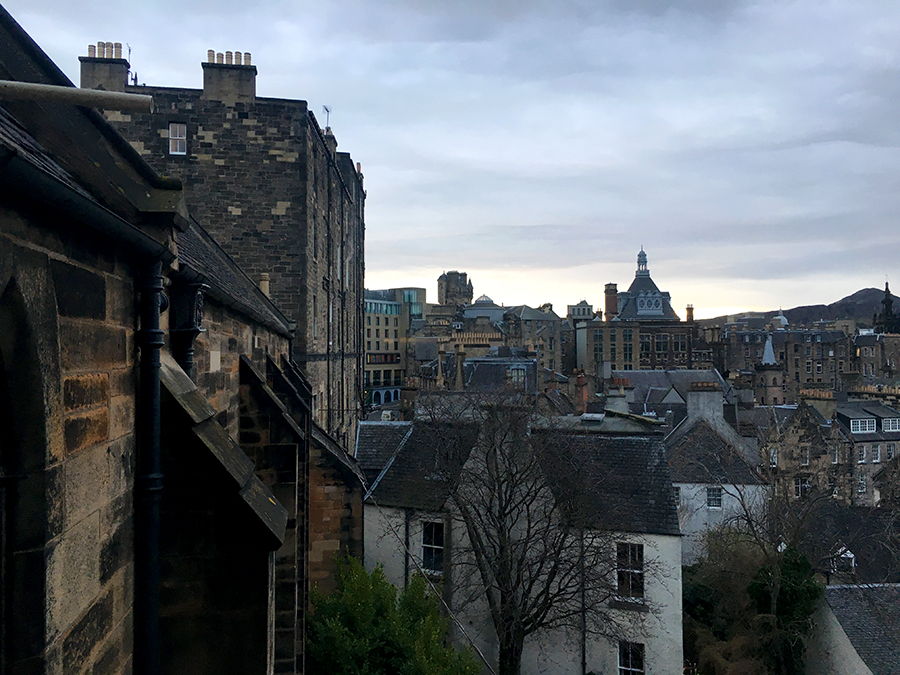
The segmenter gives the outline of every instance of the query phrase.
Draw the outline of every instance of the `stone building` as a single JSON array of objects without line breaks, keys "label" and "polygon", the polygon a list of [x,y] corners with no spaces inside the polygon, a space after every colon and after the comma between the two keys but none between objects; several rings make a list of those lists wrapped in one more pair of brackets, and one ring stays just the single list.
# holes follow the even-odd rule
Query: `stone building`
[{"label": "stone building", "polygon": [[615,283],[606,284],[604,316],[576,326],[579,357],[578,367],[595,376],[609,376],[601,370],[608,366],[607,370],[642,370],[707,369],[712,367],[710,360],[711,355],[705,347],[699,349],[699,339],[693,317],[693,307],[688,305],[686,321],[681,321],[671,305],[670,294],[659,290],[650,275],[646,254],[642,248],[638,255],[635,278],[628,290],[619,292]]},{"label": "stone building", "polygon": [[438,304],[456,307],[469,304],[473,301],[473,286],[471,280],[468,280],[466,272],[451,271],[442,273],[438,280]]},{"label": "stone building", "polygon": [[115,100],[106,93],[78,91],[1,7],[0,68],[6,80],[46,86],[40,92],[20,86],[4,96],[0,114],[0,509],[0,661],[4,672],[53,673],[302,673],[307,590],[312,579],[327,587],[334,551],[361,552],[361,484],[356,464],[313,418],[313,389],[291,358],[291,322],[191,216],[180,181],[161,177],[92,106],[146,105],[138,96]]},{"label": "stone building", "polygon": [[362,347],[365,195],[361,171],[347,153],[337,151],[337,141],[329,128],[322,130],[306,101],[256,97],[256,66],[250,64],[250,54],[208,54],[208,62],[202,63],[203,89],[188,89],[128,84],[129,63],[118,54],[95,51],[81,58],[81,87],[153,95],[153,113],[106,113],[111,124],[124,135],[146,162],[163,175],[182,178],[188,207],[254,281],[266,278],[270,296],[296,326],[291,354],[312,385],[316,421],[348,450],[359,417],[363,385],[363,351]]}]

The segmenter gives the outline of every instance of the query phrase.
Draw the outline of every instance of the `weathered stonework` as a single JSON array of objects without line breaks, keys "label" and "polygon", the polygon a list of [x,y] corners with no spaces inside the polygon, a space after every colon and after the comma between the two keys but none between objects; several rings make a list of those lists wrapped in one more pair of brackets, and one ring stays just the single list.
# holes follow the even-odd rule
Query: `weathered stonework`
[{"label": "weathered stonework", "polygon": [[[255,66],[203,63],[204,90],[122,85],[127,92],[153,95],[155,113],[106,116],[159,173],[182,178],[190,211],[254,281],[267,272],[273,301],[297,325],[292,355],[314,387],[316,421],[348,450],[353,441],[361,404],[363,359],[362,338],[364,251],[364,192],[362,176],[349,154],[336,151],[337,143],[329,128],[322,131],[305,101],[259,98],[247,78],[255,78]],[[185,154],[170,154],[169,124],[186,125]],[[87,77],[85,86],[97,86],[95,77]],[[91,61],[82,57],[83,67]]]}]

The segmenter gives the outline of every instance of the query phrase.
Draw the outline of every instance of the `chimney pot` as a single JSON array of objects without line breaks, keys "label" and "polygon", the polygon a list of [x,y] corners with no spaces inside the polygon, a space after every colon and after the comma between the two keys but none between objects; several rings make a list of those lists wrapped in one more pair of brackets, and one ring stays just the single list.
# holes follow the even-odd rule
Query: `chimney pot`
[{"label": "chimney pot", "polygon": [[246,66],[250,66],[251,64],[251,53],[245,51],[244,56],[244,65]]},{"label": "chimney pot", "polygon": [[96,45],[90,44],[92,45],[88,45],[88,57],[91,58],[95,58],[96,56]]},{"label": "chimney pot", "polygon": [[263,294],[270,298],[270,277],[269,273],[260,273],[259,278],[259,287]]},{"label": "chimney pot", "polygon": [[226,51],[225,54],[225,64],[228,65],[232,65],[233,63],[233,53],[230,51]]},{"label": "chimney pot", "polygon": [[238,51],[234,51],[234,64],[237,65],[242,65],[242,52]]},{"label": "chimney pot", "polygon": [[120,59],[122,58],[122,43],[116,42],[114,45],[114,53],[113,58]]},{"label": "chimney pot", "polygon": [[214,63],[215,61],[215,54],[214,50],[211,49],[207,51],[207,62],[210,63]]},{"label": "chimney pot", "polygon": [[216,55],[216,63],[219,64],[224,64],[224,54],[220,52],[219,51]]},{"label": "chimney pot", "polygon": [[106,43],[102,41],[97,41],[97,58],[104,58],[105,56]]},{"label": "chimney pot", "polygon": [[114,46],[112,42],[105,42],[105,54],[106,58],[113,58],[114,52]]}]

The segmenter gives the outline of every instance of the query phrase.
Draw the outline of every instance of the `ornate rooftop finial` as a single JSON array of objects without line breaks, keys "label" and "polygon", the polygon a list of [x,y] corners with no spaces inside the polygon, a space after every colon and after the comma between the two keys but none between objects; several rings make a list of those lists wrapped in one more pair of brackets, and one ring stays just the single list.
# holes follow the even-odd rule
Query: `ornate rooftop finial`
[{"label": "ornate rooftop finial", "polygon": [[637,267],[636,276],[649,276],[649,270],[647,264],[647,256],[643,249],[641,245],[641,249],[637,257]]}]

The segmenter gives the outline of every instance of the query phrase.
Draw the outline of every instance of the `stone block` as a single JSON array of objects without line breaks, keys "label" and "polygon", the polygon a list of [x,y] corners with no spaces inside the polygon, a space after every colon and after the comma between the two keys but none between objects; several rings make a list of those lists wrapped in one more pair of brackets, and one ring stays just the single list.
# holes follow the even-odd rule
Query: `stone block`
[{"label": "stone block", "polygon": [[106,320],[106,285],[105,278],[82,268],[57,260],[50,260],[50,266],[55,286],[57,305],[60,315],[66,317]]},{"label": "stone block", "polygon": [[114,396],[110,402],[110,421],[109,438],[114,439],[133,433],[135,426],[135,398],[127,396]]},{"label": "stone block", "polygon": [[76,675],[81,672],[91,653],[104,639],[112,627],[113,601],[112,589],[95,602],[73,627],[63,642],[63,675]]},{"label": "stone block", "polygon": [[108,373],[92,373],[88,374],[66,377],[63,384],[63,394],[65,410],[69,412],[83,408],[108,403],[110,390]]},{"label": "stone block", "polygon": [[94,513],[64,532],[48,549],[47,564],[47,636],[55,636],[66,631],[90,606],[100,591],[100,570],[99,513]]},{"label": "stone block", "polygon": [[76,523],[90,513],[99,510],[100,506],[107,501],[108,482],[109,478],[108,473],[107,450],[101,446],[93,448],[72,457],[63,464],[63,487],[65,498],[66,523]]},{"label": "stone block", "polygon": [[109,444],[107,451],[108,473],[109,479],[107,496],[111,500],[123,494],[129,493],[134,484],[135,468],[135,439],[132,434],[118,439]]},{"label": "stone block", "polygon": [[109,411],[106,407],[67,418],[64,423],[64,433],[66,453],[71,454],[97,443],[105,441],[109,438]]},{"label": "stone block", "polygon": [[132,520],[128,519],[122,523],[118,529],[102,542],[100,554],[100,573],[101,583],[106,583],[125,565],[134,561],[134,537]]},{"label": "stone block", "polygon": [[63,370],[78,371],[113,368],[126,364],[128,359],[126,351],[128,340],[124,329],[96,323],[64,320],[60,321],[59,335],[60,341],[60,362]]}]

